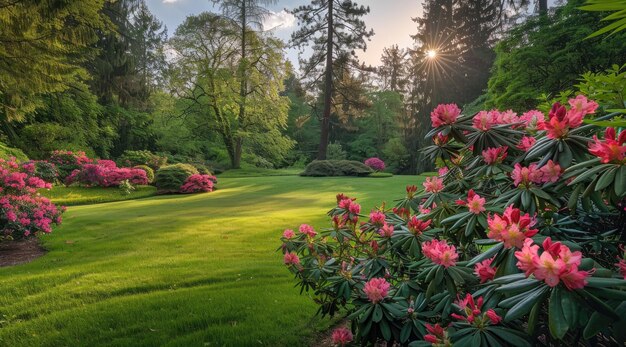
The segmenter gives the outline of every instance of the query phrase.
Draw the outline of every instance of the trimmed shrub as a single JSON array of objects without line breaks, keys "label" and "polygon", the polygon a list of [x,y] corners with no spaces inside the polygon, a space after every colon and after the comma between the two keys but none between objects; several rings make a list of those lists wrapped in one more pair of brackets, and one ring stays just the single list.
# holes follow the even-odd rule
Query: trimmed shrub
[{"label": "trimmed shrub", "polygon": [[308,164],[301,176],[325,177],[328,176],[367,176],[374,171],[362,163],[357,161],[343,160],[317,160]]},{"label": "trimmed shrub", "polygon": [[194,167],[192,165],[179,163],[179,164],[170,165],[164,166],[157,170],[155,176],[155,184],[159,193],[175,193],[179,192],[181,188],[188,178],[193,175],[199,174],[198,170]]},{"label": "trimmed shrub", "polygon": [[181,186],[180,191],[182,193],[210,192],[213,191],[214,184],[218,181],[214,176],[203,174],[195,174],[188,177],[183,185]]},{"label": "trimmed shrub", "polygon": [[134,167],[136,169],[140,169],[145,171],[146,172],[146,176],[148,180],[148,183],[153,183],[155,179],[155,175],[154,170],[150,167],[146,165],[138,165]]},{"label": "trimmed shrub", "polygon": [[145,165],[150,167],[154,170],[156,170],[163,166],[167,163],[167,157],[157,155],[149,151],[145,150],[141,150],[135,151],[131,150],[127,150],[119,157],[118,161],[118,165],[126,167],[131,167],[139,165]]},{"label": "trimmed shrub", "polygon": [[393,177],[393,175],[392,173],[382,172],[375,172],[370,174],[369,173],[368,177],[377,178],[384,178]]},{"label": "trimmed shrub", "polygon": [[12,157],[16,158],[16,162],[21,162],[28,161],[28,158],[26,154],[21,150],[17,148],[12,148],[1,142],[0,143],[0,158],[7,160],[8,160]]},{"label": "trimmed shrub", "polygon": [[385,163],[380,159],[376,157],[372,157],[365,160],[364,164],[369,167],[375,171],[384,171],[385,169]]}]

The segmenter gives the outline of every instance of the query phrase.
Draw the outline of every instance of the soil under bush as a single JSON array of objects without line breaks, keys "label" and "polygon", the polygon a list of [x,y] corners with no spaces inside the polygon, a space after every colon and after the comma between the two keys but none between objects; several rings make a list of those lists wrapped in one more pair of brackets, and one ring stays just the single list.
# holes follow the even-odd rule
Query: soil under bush
[{"label": "soil under bush", "polygon": [[41,246],[37,238],[29,238],[31,239],[16,241],[4,241],[0,242],[0,267],[16,265],[29,262],[45,254],[46,250]]}]

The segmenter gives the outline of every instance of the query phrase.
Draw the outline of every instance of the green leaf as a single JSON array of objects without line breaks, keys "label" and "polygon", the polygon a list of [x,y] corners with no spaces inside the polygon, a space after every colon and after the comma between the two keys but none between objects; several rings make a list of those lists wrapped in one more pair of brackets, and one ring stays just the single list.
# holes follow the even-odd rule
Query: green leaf
[{"label": "green leaf", "polygon": [[534,278],[528,278],[522,280],[510,283],[502,286],[496,289],[496,292],[510,292],[523,291],[521,290],[527,291],[536,287],[542,283]]},{"label": "green leaf", "polygon": [[613,181],[618,167],[613,167],[601,175],[595,188],[595,192],[603,189],[610,185]]},{"label": "green leaf", "polygon": [[406,324],[405,324],[401,330],[400,335],[400,341],[401,343],[405,343],[409,338],[412,331],[412,324],[410,323]]},{"label": "green leaf", "polygon": [[626,280],[615,278],[588,277],[590,278],[587,278],[588,283],[587,286],[596,288],[609,287],[620,287],[625,288],[626,286]]},{"label": "green leaf", "polygon": [[535,304],[543,299],[548,290],[548,286],[541,286],[536,289],[527,293],[527,296],[510,309],[506,314],[504,321],[509,322],[521,317],[530,311]]},{"label": "green leaf", "polygon": [[561,288],[558,286],[553,288],[549,301],[549,314],[548,312],[549,329],[552,336],[560,340],[564,337],[567,332],[569,328],[568,323],[565,318],[561,306],[561,293],[560,295]]},{"label": "green leaf", "polygon": [[391,340],[391,330],[387,321],[387,320],[384,319],[380,321],[380,329],[384,339],[387,341]]},{"label": "green leaf", "polygon": [[517,331],[510,329],[498,326],[489,326],[485,329],[492,332],[501,339],[506,342],[506,345],[519,347],[530,346],[530,343],[520,334]]},{"label": "green leaf", "polygon": [[619,197],[623,197],[626,193],[626,165],[622,165],[620,169],[619,175],[618,175],[616,180],[615,181],[615,185],[614,189],[617,196]]},{"label": "green leaf", "polygon": [[374,306],[374,311],[372,316],[372,320],[376,323],[380,322],[383,316],[383,311],[381,306],[376,304]]}]

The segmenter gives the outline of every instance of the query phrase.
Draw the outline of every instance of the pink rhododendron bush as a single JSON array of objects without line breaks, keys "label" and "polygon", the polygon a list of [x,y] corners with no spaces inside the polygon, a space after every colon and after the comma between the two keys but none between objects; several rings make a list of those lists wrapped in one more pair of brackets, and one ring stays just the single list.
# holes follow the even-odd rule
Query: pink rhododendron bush
[{"label": "pink rhododendron bush", "polygon": [[322,315],[345,314],[351,322],[350,332],[343,328],[332,334],[335,344],[390,342],[414,346],[525,346],[539,343],[543,345],[622,345],[626,339],[626,265],[623,246],[626,241],[626,132],[583,123],[586,116],[601,120],[612,118],[616,114],[603,114],[596,103],[578,95],[566,105],[555,104],[547,115],[535,110],[521,114],[492,110],[464,116],[456,105],[440,105],[431,114],[433,129],[428,135],[435,143],[423,151],[442,166],[437,177],[429,177],[420,187],[408,186],[404,197],[391,208],[385,204],[368,211],[353,197],[337,194],[336,205],[329,213],[330,227],[321,229],[304,223],[296,230],[285,230],[281,239],[284,263],[295,276],[301,291],[313,295]]},{"label": "pink rhododendron bush", "polygon": [[89,164],[94,161],[86,156],[85,152],[80,151],[76,151],[54,150],[47,161],[55,165],[58,171],[58,178],[62,181],[74,171],[74,170],[79,169],[85,164]]},{"label": "pink rhododendron bush", "polygon": [[36,163],[30,162],[20,164],[13,158],[9,160],[0,159],[0,240],[17,240],[41,233],[51,233],[53,225],[60,225],[63,208],[58,208],[47,199],[38,195],[37,190],[43,188],[51,189],[51,184],[36,176]]},{"label": "pink rhododendron bush", "polygon": [[217,181],[216,177],[211,175],[197,174],[189,176],[181,187],[180,190],[181,193],[191,193],[208,192],[212,192]]},{"label": "pink rhododendron bush", "polygon": [[376,157],[372,157],[365,160],[364,164],[372,169],[372,170],[377,171],[384,171],[385,169],[385,163],[381,159]]},{"label": "pink rhododendron bush", "polygon": [[118,168],[114,162],[110,160],[99,160],[94,164],[84,164],[78,169],[73,170],[70,175],[65,178],[65,185],[78,184],[91,187],[93,186],[106,187],[118,187],[122,182],[127,181],[133,185],[146,185],[149,183],[145,170],[134,168]]}]

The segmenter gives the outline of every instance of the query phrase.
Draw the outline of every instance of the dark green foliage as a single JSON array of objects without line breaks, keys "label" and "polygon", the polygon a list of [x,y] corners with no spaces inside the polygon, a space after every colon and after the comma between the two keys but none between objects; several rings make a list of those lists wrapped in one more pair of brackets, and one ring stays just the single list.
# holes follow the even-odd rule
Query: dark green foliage
[{"label": "dark green foliage", "polygon": [[180,188],[188,177],[194,174],[198,174],[199,172],[193,165],[179,163],[176,164],[164,166],[156,171],[155,180],[155,184],[159,193],[163,194],[166,193],[174,193],[179,192]]},{"label": "dark green foliage", "polygon": [[117,162],[118,166],[123,167],[130,167],[140,165],[145,165],[150,167],[154,170],[158,169],[167,163],[167,157],[157,155],[149,151],[145,150],[141,150],[135,151],[131,150],[127,150],[118,158]]},{"label": "dark green foliage", "polygon": [[9,159],[10,157],[14,157],[16,158],[18,162],[28,161],[28,158],[25,153],[21,150],[16,148],[12,148],[1,142],[0,143],[0,158],[5,159]]},{"label": "dark green foliage", "polygon": [[357,161],[343,160],[315,160],[309,164],[301,174],[303,176],[323,177],[328,176],[366,176],[372,173],[374,171],[362,163]]},{"label": "dark green foliage", "polygon": [[35,175],[40,178],[49,183],[54,183],[57,179],[59,175],[58,169],[54,164],[47,161],[34,161],[35,165]]},{"label": "dark green foliage", "polygon": [[504,40],[495,47],[497,55],[489,85],[486,106],[502,109],[525,110],[534,108],[538,103],[537,98],[543,94],[554,97],[561,91],[569,88],[576,83],[580,75],[588,71],[598,72],[610,68],[612,64],[623,64],[626,56],[626,31],[611,35],[584,39],[589,35],[606,24],[599,22],[604,13],[582,11],[577,8],[583,4],[583,0],[572,0],[552,14],[529,18],[526,22],[512,29]]},{"label": "dark green foliage", "polygon": [[148,182],[151,183],[153,183],[155,178],[155,174],[153,169],[150,167],[146,165],[137,165],[133,168],[144,170],[146,173],[146,177],[148,178]]}]

